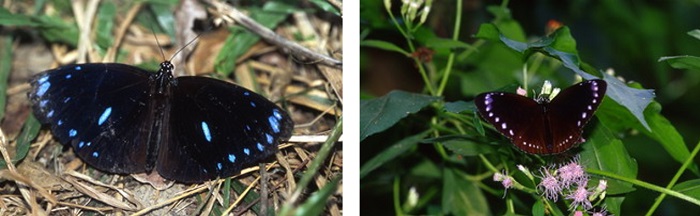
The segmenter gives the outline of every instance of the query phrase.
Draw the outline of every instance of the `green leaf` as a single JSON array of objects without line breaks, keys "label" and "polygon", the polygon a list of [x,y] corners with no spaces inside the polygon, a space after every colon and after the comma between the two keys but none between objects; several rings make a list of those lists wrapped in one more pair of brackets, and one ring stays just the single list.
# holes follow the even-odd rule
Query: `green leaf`
[{"label": "green leaf", "polygon": [[[215,70],[219,75],[227,76],[231,74],[236,65],[236,61],[256,43],[260,40],[260,37],[253,33],[241,27],[235,26],[230,29],[231,33],[227,38],[222,49],[217,56],[215,62]],[[288,10],[290,6],[272,1],[265,4],[262,9],[256,8],[250,8],[249,11],[251,15],[251,18],[268,29],[273,29],[292,12],[295,12],[299,10]]]},{"label": "green leaf", "polygon": [[445,111],[455,113],[460,113],[466,111],[472,111],[472,112],[476,111],[476,107],[473,102],[474,101],[469,102],[461,101],[456,101],[454,102],[446,102],[444,106]]},{"label": "green leaf", "polygon": [[625,196],[610,196],[606,197],[604,202],[606,207],[607,207],[608,212],[612,214],[609,215],[622,215],[621,212],[621,206],[624,200],[625,200]]},{"label": "green leaf", "polygon": [[[652,132],[645,130],[639,130],[644,133],[644,134],[660,143],[667,153],[682,165],[691,155],[683,138],[670,121],[660,114],[661,109],[660,105],[652,106],[657,109],[649,109],[645,112]],[[698,174],[698,169],[697,164],[691,164],[688,168]]]},{"label": "green leaf", "polygon": [[361,141],[373,134],[386,130],[402,119],[410,114],[415,113],[434,102],[439,100],[441,98],[425,95],[395,90],[382,97],[370,100],[362,101],[360,108],[361,112],[360,117],[360,141]]},{"label": "green leaf", "polygon": [[492,146],[486,144],[482,142],[475,142],[471,140],[451,140],[446,142],[442,143],[446,148],[458,154],[465,156],[477,156],[481,154],[487,154],[495,152],[497,150]]},{"label": "green leaf", "polygon": [[491,215],[486,199],[479,187],[481,182],[467,178],[466,175],[456,169],[444,168],[442,199],[442,213],[446,215]]},{"label": "green leaf", "polygon": [[535,203],[533,204],[531,212],[533,216],[544,216],[545,214],[545,208],[544,204],[543,199],[537,199]]},{"label": "green leaf", "polygon": [[35,20],[40,26],[38,29],[43,38],[52,43],[64,43],[69,45],[73,47],[77,46],[77,44],[79,37],[79,31],[76,23],[73,22],[69,23],[64,22],[61,18],[56,17],[44,16],[38,16]]},{"label": "green leaf", "polygon": [[573,54],[577,56],[578,52],[576,48],[576,42],[570,32],[570,28],[563,26],[555,31],[555,32],[551,34],[552,44],[546,45],[556,50],[564,52]]},{"label": "green leaf", "polygon": [[[26,157],[29,151],[32,140],[34,140],[40,131],[41,125],[36,119],[33,115],[29,115],[25,123],[21,133],[17,139],[16,145],[15,156],[12,160],[12,163],[16,163],[20,161]],[[5,160],[0,157],[0,169],[4,169],[7,165]]]},{"label": "green leaf", "polygon": [[341,178],[342,180],[342,175],[335,178],[318,191],[314,193],[307,199],[305,203],[301,204],[295,211],[293,214],[298,216],[309,215],[321,215],[328,201],[330,196],[337,190],[338,183]]},{"label": "green leaf", "polygon": [[695,29],[693,30],[688,32],[687,34],[699,40],[700,40],[700,31],[699,29]]},{"label": "green leaf", "polygon": [[695,179],[683,182],[676,185],[672,188],[673,190],[695,198],[700,200],[700,179]]},{"label": "green leaf", "polygon": [[310,2],[314,4],[318,7],[327,12],[332,13],[338,16],[341,16],[338,10],[332,5],[325,0],[310,0]]},{"label": "green leaf", "polygon": [[700,57],[685,55],[687,56],[673,56],[661,57],[658,61],[660,62],[665,61],[672,67],[678,69],[683,69],[696,70],[700,71]]},{"label": "green leaf", "polygon": [[397,52],[402,54],[406,56],[410,56],[410,53],[391,43],[385,41],[375,40],[365,40],[360,42],[360,46],[372,47],[384,50]]},{"label": "green leaf", "polygon": [[31,17],[26,15],[20,14],[12,14],[10,11],[3,7],[0,7],[0,22],[3,26],[12,27],[35,27],[39,25],[39,24],[33,21]]},{"label": "green leaf", "polygon": [[360,179],[364,178],[368,174],[372,171],[402,154],[408,150],[414,147],[426,136],[432,131],[428,130],[423,132],[403,139],[392,145],[388,149],[384,150],[362,165],[360,172]]},{"label": "green leaf", "polygon": [[[637,163],[628,153],[622,142],[614,134],[614,132],[601,123],[591,132],[591,134],[582,145],[583,151],[580,153],[581,157],[580,162],[585,167],[613,173],[630,178],[636,178],[638,170]],[[608,188],[607,193],[613,195],[627,193],[635,190],[630,183],[625,182],[612,179],[608,179]]]},{"label": "green leaf", "polygon": [[114,20],[116,13],[116,7],[114,3],[108,1],[100,4],[99,8],[97,13],[95,22],[100,24],[99,25],[95,25],[96,39],[97,44],[103,49],[105,50],[113,44],[113,40],[114,34],[112,31],[114,27]]},{"label": "green leaf", "polygon": [[148,6],[149,12],[151,12],[157,22],[159,27],[171,38],[176,38],[175,22],[175,18],[172,9],[173,5],[165,3],[166,4],[149,4]]},{"label": "green leaf", "polygon": [[7,100],[7,96],[8,78],[12,70],[12,59],[13,55],[12,53],[13,41],[13,37],[7,35],[3,36],[0,36],[0,119],[4,119],[5,111]]},{"label": "green leaf", "polygon": [[476,38],[488,39],[489,40],[494,40],[494,41],[499,39],[500,32],[494,24],[486,23],[488,24],[484,24],[480,25],[478,30],[476,34],[475,35]]}]

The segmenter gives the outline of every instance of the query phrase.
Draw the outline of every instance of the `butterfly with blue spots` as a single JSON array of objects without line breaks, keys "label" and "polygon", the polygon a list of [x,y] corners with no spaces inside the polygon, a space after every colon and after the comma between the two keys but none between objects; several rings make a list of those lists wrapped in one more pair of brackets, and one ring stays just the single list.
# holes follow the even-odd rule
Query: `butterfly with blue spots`
[{"label": "butterfly with blue spots", "polygon": [[85,64],[65,66],[43,72],[35,76],[30,82],[32,86],[29,97],[33,105],[34,114],[41,123],[48,124],[57,140],[66,145],[71,145],[78,156],[89,165],[107,172],[123,174],[150,172],[155,170],[166,179],[188,183],[198,182],[235,175],[242,169],[253,165],[275,153],[279,144],[289,139],[293,128],[293,122],[286,111],[265,98],[242,87],[220,80],[204,77],[187,76],[174,78],[172,74],[173,66],[169,61],[164,61],[156,74],[130,65],[111,63]]}]

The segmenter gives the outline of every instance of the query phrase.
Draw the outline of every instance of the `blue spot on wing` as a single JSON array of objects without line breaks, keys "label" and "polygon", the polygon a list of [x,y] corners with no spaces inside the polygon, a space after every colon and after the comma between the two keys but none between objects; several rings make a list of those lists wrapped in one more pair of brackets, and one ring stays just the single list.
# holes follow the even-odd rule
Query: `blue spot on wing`
[{"label": "blue spot on wing", "polygon": [[217,169],[220,170],[222,169],[222,163],[218,162],[220,163],[217,163]]},{"label": "blue spot on wing", "polygon": [[279,125],[279,120],[274,116],[269,116],[268,119],[268,121],[274,133],[278,133],[280,132]]},{"label": "blue spot on wing", "polygon": [[49,118],[53,117],[54,111],[55,110],[51,110],[47,113],[47,117]]},{"label": "blue spot on wing", "polygon": [[49,77],[46,75],[42,76],[39,80],[38,78],[38,83],[41,84],[42,84],[47,81]]},{"label": "blue spot on wing", "polygon": [[248,148],[244,148],[243,150],[246,155],[250,155],[250,150]]},{"label": "blue spot on wing", "polygon": [[42,97],[47,91],[51,85],[50,82],[44,82],[40,84],[36,94],[37,96]]},{"label": "blue spot on wing", "polygon": [[236,159],[235,155],[231,154],[228,155],[228,160],[232,163],[234,163]]},{"label": "blue spot on wing", "polygon": [[258,141],[257,146],[257,148],[261,151],[265,150],[264,149],[263,145],[261,145]]},{"label": "blue spot on wing", "polygon": [[111,114],[112,108],[113,107],[109,107],[105,109],[105,110],[100,117],[98,121],[98,125],[102,125],[107,119]]},{"label": "blue spot on wing", "polygon": [[77,71],[82,70],[82,67],[81,66],[77,66],[76,65],[75,70],[79,70]]},{"label": "blue spot on wing", "polygon": [[266,135],[265,133],[268,144],[272,144],[273,142],[273,137],[270,135],[266,133]]},{"label": "blue spot on wing", "polygon": [[212,139],[210,131],[207,123],[203,121],[201,123],[202,130],[206,140],[209,142],[211,142]]},{"label": "blue spot on wing", "polygon": [[94,157],[99,157],[99,153],[97,152],[93,152],[92,155]]},{"label": "blue spot on wing", "polygon": [[75,137],[77,134],[77,130],[73,129],[70,129],[69,132],[69,137]]}]

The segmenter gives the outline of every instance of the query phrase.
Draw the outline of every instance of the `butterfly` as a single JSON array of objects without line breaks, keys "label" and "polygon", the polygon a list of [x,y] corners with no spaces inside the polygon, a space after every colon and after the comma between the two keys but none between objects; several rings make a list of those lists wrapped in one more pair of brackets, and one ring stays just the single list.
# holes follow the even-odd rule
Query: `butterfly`
[{"label": "butterfly", "polygon": [[516,94],[503,92],[494,92],[482,93],[475,98],[474,102],[480,115],[500,133],[510,139],[513,144],[519,149],[529,154],[548,155],[562,153],[583,142],[582,134],[583,128],[591,118],[604,98],[607,86],[606,81],[595,79],[578,83],[562,91],[550,101],[547,97],[539,97],[534,100],[530,98]]},{"label": "butterfly", "polygon": [[187,183],[193,183],[235,175],[242,169],[255,164],[276,152],[278,144],[290,138],[294,124],[287,112],[264,97],[240,86],[212,78],[193,76],[173,77],[173,63],[164,60],[155,74],[133,66],[116,63],[99,63],[68,65],[39,73],[30,80],[31,89],[28,95],[36,118],[43,124],[48,124],[55,138],[65,145],[70,145],[78,156],[89,165],[100,170],[112,173],[127,174],[156,171],[166,179]]}]

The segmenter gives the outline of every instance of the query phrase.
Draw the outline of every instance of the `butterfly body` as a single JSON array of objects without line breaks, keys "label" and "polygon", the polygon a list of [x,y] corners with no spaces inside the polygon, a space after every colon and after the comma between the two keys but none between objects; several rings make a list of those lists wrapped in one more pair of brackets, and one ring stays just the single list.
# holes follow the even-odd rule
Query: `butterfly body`
[{"label": "butterfly body", "polygon": [[35,115],[41,123],[49,124],[54,135],[61,143],[72,146],[78,156],[91,166],[107,172],[125,174],[157,171],[164,178],[182,182],[199,182],[220,177],[230,176],[266,157],[276,153],[278,143],[288,140],[294,124],[286,112],[265,98],[242,87],[219,80],[205,77],[172,77],[173,64],[165,61],[157,73],[151,73],[136,67],[115,63],[70,65],[40,73],[31,80],[32,89],[29,94]]},{"label": "butterfly body", "polygon": [[517,148],[527,153],[544,155],[559,154],[570,149],[583,141],[582,134],[583,128],[591,118],[604,97],[607,85],[604,80],[589,80],[577,84],[560,92],[555,98],[550,101],[544,98],[534,100],[524,96],[503,92],[489,92],[478,95],[474,100],[479,113],[485,120],[493,125],[499,133],[509,138]]}]

